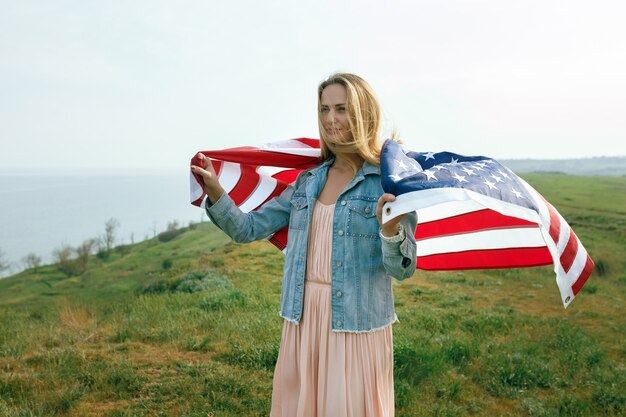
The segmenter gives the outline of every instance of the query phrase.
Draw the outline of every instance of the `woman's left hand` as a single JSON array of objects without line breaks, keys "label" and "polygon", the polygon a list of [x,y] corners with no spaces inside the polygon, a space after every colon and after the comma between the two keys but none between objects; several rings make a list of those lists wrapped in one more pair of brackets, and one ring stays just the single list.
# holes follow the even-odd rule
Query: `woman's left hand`
[{"label": "woman's left hand", "polygon": [[382,212],[384,203],[393,201],[397,198],[395,196],[389,193],[384,193],[379,199],[377,205],[376,211],[376,215],[384,236],[389,237],[393,236],[398,234],[399,229],[398,225],[401,220],[405,218],[408,214],[404,214],[396,217],[390,220],[383,225],[382,222]]}]

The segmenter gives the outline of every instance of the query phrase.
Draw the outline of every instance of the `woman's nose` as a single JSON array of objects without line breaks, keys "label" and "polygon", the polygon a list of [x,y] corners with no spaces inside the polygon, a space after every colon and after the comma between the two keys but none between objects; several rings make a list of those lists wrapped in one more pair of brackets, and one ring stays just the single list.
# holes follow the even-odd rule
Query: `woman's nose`
[{"label": "woman's nose", "polygon": [[335,111],[331,109],[327,114],[327,122],[331,123],[335,121],[336,116]]}]

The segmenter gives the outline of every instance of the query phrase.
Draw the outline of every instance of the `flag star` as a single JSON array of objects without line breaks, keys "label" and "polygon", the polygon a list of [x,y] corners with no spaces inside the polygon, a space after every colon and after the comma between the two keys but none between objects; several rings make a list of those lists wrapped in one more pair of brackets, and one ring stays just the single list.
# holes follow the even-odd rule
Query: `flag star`
[{"label": "flag star", "polygon": [[481,168],[485,168],[487,164],[483,162],[477,162],[475,165],[479,166]]},{"label": "flag star", "polygon": [[452,165],[457,165],[458,163],[458,158],[456,159],[455,160],[452,156],[450,163]]},{"label": "flag star", "polygon": [[477,175],[473,170],[468,168],[469,167],[464,167],[462,170],[468,174],[469,176],[473,175]]},{"label": "flag star", "polygon": [[512,189],[512,191],[516,196],[518,198],[522,198],[522,196],[521,192],[518,191],[514,189]]},{"label": "flag star", "polygon": [[398,181],[402,179],[402,177],[396,174],[392,174],[388,176],[391,177],[394,181]]},{"label": "flag star", "polygon": [[500,175],[508,179],[509,179],[509,177],[507,173],[501,170],[498,171]]},{"label": "flag star", "polygon": [[432,179],[436,181],[437,179],[434,172],[430,170],[426,170],[422,172],[422,173],[426,175],[428,180],[430,181]]},{"label": "flag star", "polygon": [[496,180],[497,183],[502,182],[504,181],[499,177],[492,173],[491,176],[494,180]]},{"label": "flag star", "polygon": [[495,183],[488,181],[490,180],[485,180],[484,183],[489,186],[490,189],[496,189],[495,184]]},{"label": "flag star", "polygon": [[480,171],[484,170],[484,167],[478,166],[477,165],[473,165],[472,168],[476,170]]},{"label": "flag star", "polygon": [[468,182],[465,178],[464,176],[461,176],[456,173],[452,176],[460,182],[458,183],[467,182]]},{"label": "flag star", "polygon": [[424,155],[425,156],[425,160],[431,159],[435,159],[434,156],[435,153],[433,152],[429,152]]},{"label": "flag star", "polygon": [[436,165],[431,168],[435,168],[439,171],[446,168],[442,167],[444,166],[438,165]]},{"label": "flag star", "polygon": [[401,160],[396,160],[396,161],[398,165],[399,166],[403,169],[407,169],[409,167]]}]

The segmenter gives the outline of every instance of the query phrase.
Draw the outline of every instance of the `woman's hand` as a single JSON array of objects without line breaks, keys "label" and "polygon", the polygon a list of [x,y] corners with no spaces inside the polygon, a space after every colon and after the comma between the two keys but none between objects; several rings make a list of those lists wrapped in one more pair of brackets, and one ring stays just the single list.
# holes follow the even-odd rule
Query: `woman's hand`
[{"label": "woman's hand", "polygon": [[203,153],[198,153],[198,157],[202,162],[203,166],[201,167],[194,165],[190,166],[193,173],[201,176],[204,183],[203,189],[212,205],[214,203],[221,197],[224,192],[224,190],[219,183],[217,175],[213,166],[209,158],[207,158]]},{"label": "woman's hand", "polygon": [[379,199],[377,204],[376,213],[377,218],[379,223],[382,230],[382,234],[387,237],[391,237],[398,234],[399,228],[398,223],[408,215],[408,213],[398,216],[390,220],[383,225],[382,222],[382,212],[384,203],[393,201],[397,198],[393,195],[388,193],[384,193]]}]

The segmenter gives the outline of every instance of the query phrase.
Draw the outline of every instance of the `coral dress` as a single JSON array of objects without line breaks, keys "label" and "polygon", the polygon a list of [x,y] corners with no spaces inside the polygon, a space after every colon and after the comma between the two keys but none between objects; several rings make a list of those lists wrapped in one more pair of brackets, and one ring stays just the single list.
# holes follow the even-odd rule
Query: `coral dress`
[{"label": "coral dress", "polygon": [[286,320],[283,325],[281,344],[274,374],[271,417],[394,417],[393,358],[392,326],[368,333],[331,332],[331,285],[331,260],[333,216],[335,205],[324,205],[318,201],[315,205],[309,238],[302,319],[298,325]]}]

